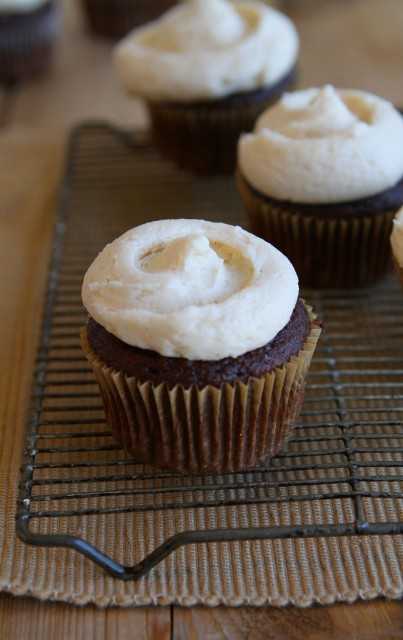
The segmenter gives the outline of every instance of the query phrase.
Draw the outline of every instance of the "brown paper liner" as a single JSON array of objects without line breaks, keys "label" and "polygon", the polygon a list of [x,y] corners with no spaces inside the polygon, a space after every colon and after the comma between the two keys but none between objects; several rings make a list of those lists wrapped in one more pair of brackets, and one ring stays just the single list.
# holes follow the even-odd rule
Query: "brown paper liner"
[{"label": "brown paper liner", "polygon": [[156,19],[169,9],[177,4],[178,0],[81,0],[83,8],[86,14],[88,25],[91,31],[97,35],[113,39],[118,39],[123,37],[131,30],[148,22]]},{"label": "brown paper liner", "polygon": [[81,331],[82,348],[93,369],[101,391],[107,419],[116,440],[140,462],[180,472],[231,472],[257,467],[279,453],[290,436],[303,401],[305,379],[321,330],[311,309],[307,307],[311,322],[311,330],[300,352],[286,363],[260,378],[252,378],[247,382],[224,383],[220,389],[212,386],[183,388],[180,384],[171,388],[166,384],[155,385],[149,382],[141,382],[107,366],[92,349],[88,341],[86,328]]},{"label": "brown paper liner", "polygon": [[256,120],[263,111],[278,100],[284,91],[293,87],[297,71],[294,69],[273,87],[249,92],[220,100],[190,104],[162,102],[149,102],[148,107],[152,125],[153,140],[163,156],[175,162],[179,167],[199,175],[230,174],[235,172],[238,140],[241,133],[252,130]]},{"label": "brown paper liner", "polygon": [[386,274],[390,267],[390,237],[393,219],[396,211],[386,211],[376,215],[340,217],[318,217],[299,213],[297,204],[283,202],[277,206],[275,200],[267,200],[252,189],[238,171],[237,176],[238,188],[249,217],[252,232],[262,237],[273,244],[290,258],[298,274],[302,285],[306,287],[327,288],[347,288],[371,285]]},{"label": "brown paper liner", "polygon": [[393,260],[393,264],[395,272],[399,278],[400,282],[403,288],[403,267],[401,267],[398,261],[392,252]]}]

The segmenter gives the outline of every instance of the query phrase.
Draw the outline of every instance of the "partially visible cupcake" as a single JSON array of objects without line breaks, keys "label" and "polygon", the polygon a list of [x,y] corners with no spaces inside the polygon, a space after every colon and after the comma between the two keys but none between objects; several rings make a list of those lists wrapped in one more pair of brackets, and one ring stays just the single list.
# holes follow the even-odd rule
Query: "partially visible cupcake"
[{"label": "partially visible cupcake", "polygon": [[242,132],[251,130],[257,116],[278,98],[294,81],[298,49],[298,37],[292,22],[284,15],[260,2],[220,0],[187,0],[153,23],[132,32],[117,46],[115,58],[118,72],[125,87],[131,94],[144,98],[148,105],[155,142],[163,153],[182,167],[200,174],[231,173],[235,168],[237,139]]},{"label": "partially visible cupcake", "polygon": [[83,281],[82,296],[90,317],[82,333],[82,346],[98,380],[108,421],[117,440],[141,462],[182,472],[231,472],[263,465],[281,451],[290,435],[303,400],[305,378],[321,330],[310,308],[299,297],[298,278],[290,262],[272,246],[238,227],[197,220],[165,220],[146,224],[129,231],[104,249],[89,268]]},{"label": "partially visible cupcake", "polygon": [[403,206],[399,211],[394,219],[393,223],[393,227],[391,237],[391,244],[394,264],[396,272],[400,279],[402,286],[403,284]]},{"label": "partially visible cupcake", "polygon": [[80,0],[85,13],[90,30],[97,35],[109,38],[116,39],[122,38],[134,28],[156,19],[167,10],[177,4],[177,0]]},{"label": "partially visible cupcake", "polygon": [[51,61],[54,43],[60,27],[60,13],[56,0],[0,0],[0,83],[11,83],[27,79],[44,72],[48,69]]},{"label": "partially visible cupcake", "polygon": [[403,203],[403,120],[392,104],[372,94],[350,90],[338,90],[328,86],[284,95],[279,103],[259,118],[253,133],[242,137],[239,144],[238,181],[239,189],[250,218],[252,230],[275,245],[291,259],[304,286],[323,287],[352,287],[372,284],[386,273],[390,265],[390,238],[393,217]]}]

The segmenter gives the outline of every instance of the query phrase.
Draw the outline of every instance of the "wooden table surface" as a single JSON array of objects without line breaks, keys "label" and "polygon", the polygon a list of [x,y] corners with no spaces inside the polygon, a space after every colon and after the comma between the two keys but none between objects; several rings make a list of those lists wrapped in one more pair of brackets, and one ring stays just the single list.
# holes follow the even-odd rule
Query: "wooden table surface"
[{"label": "wooden table surface", "polygon": [[[77,6],[72,0],[65,0],[64,34],[59,43],[53,71],[47,78],[0,96],[0,174],[5,175],[8,187],[0,192],[0,266],[3,276],[0,310],[0,356],[3,370],[9,375],[0,382],[0,417],[2,428],[10,428],[30,383],[26,366],[32,362],[35,341],[28,339],[37,333],[52,223],[49,204],[57,170],[66,133],[71,124],[86,118],[106,118],[125,125],[146,126],[147,120],[142,105],[123,95],[114,76],[110,56],[110,45],[90,38],[85,32]],[[222,638],[258,640],[328,639],[393,640],[403,637],[403,608],[401,603],[381,601],[305,609],[183,609],[176,607],[153,609],[110,609],[105,611],[0,595],[0,640],[65,640],[144,639],[217,639]],[[353,86],[373,91],[403,105],[403,3],[398,0],[289,0],[286,4],[300,31],[302,44],[301,67],[301,84],[306,86],[331,82],[340,86]],[[41,185],[40,196],[33,166],[41,163],[46,149],[50,150],[48,191]]]}]

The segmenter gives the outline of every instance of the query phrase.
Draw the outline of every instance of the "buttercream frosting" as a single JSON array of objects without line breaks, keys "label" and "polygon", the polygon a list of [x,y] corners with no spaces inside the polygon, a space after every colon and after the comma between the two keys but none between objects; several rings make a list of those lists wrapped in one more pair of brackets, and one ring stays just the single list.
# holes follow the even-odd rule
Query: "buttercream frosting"
[{"label": "buttercream frosting", "polygon": [[398,212],[395,217],[393,223],[393,227],[391,237],[391,242],[393,254],[400,267],[403,267],[403,206]]},{"label": "buttercream frosting", "polygon": [[0,0],[0,13],[9,12],[15,13],[24,12],[28,12],[36,9],[45,4],[49,0]]},{"label": "buttercream frosting", "polygon": [[190,101],[223,97],[236,92],[252,90],[273,84],[287,74],[295,64],[298,52],[298,37],[292,22],[283,14],[256,1],[202,0],[188,0],[171,9],[159,19],[131,32],[115,49],[116,67],[123,83],[129,91],[150,100]]},{"label": "buttercream frosting", "polygon": [[276,105],[264,112],[257,121],[254,132],[242,136],[239,143],[239,165],[242,173],[252,186],[264,194],[276,199],[315,204],[353,201],[377,194],[395,185],[403,176],[403,119],[391,103],[370,93],[351,90],[336,90],[332,85],[285,94]]},{"label": "buttercream frosting", "polygon": [[235,226],[198,220],[179,220],[154,221],[132,229],[105,247],[92,264],[85,275],[82,288],[83,303],[91,316],[108,331],[126,344],[155,351],[164,356],[183,357],[193,360],[219,360],[229,356],[236,357],[270,342],[289,321],[298,297],[298,279],[293,267],[287,258],[270,244]]}]

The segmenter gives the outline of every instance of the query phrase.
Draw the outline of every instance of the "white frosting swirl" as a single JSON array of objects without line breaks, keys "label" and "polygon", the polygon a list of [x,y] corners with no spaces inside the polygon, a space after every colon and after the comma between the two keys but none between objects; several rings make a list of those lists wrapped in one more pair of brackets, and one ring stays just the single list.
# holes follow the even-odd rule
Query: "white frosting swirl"
[{"label": "white frosting swirl", "polygon": [[31,11],[36,9],[45,4],[49,0],[0,0],[0,13],[7,12],[17,13],[22,13]]},{"label": "white frosting swirl", "polygon": [[284,15],[260,2],[219,0],[188,0],[173,8],[158,20],[131,32],[116,48],[115,57],[118,72],[127,89],[139,96],[152,100],[190,101],[223,97],[236,92],[252,90],[275,83],[290,71],[295,64],[298,52],[298,37],[292,22]]},{"label": "white frosting swirl", "polygon": [[264,113],[258,120],[253,133],[242,136],[239,145],[239,165],[242,173],[254,188],[275,199],[316,204],[352,201],[377,194],[395,185],[403,176],[403,118],[394,108],[392,104],[374,95],[365,92],[349,90],[337,90],[330,86],[319,89],[310,89],[284,95],[279,103]]},{"label": "white frosting swirl", "polygon": [[393,222],[393,228],[391,236],[391,241],[392,251],[395,258],[399,265],[399,266],[403,267],[403,206],[397,213]]},{"label": "white frosting swirl", "polygon": [[179,220],[154,221],[132,229],[110,244],[99,254],[86,273],[82,289],[83,302],[90,315],[108,331],[127,344],[154,351],[165,356],[202,360],[217,360],[230,356],[235,357],[266,344],[288,323],[297,300],[299,291],[297,275],[288,259],[271,245],[238,227],[199,220]]}]

